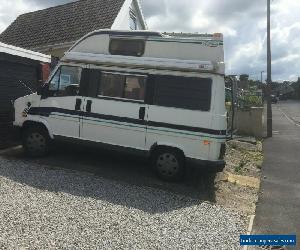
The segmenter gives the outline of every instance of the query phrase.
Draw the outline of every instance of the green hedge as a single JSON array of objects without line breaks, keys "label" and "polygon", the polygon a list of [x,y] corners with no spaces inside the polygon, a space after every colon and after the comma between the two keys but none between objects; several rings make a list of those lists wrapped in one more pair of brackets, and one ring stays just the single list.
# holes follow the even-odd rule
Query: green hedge
[{"label": "green hedge", "polygon": [[242,96],[239,100],[240,106],[243,107],[247,108],[252,107],[261,107],[263,106],[263,102],[261,97],[260,96],[250,95],[246,95]]}]

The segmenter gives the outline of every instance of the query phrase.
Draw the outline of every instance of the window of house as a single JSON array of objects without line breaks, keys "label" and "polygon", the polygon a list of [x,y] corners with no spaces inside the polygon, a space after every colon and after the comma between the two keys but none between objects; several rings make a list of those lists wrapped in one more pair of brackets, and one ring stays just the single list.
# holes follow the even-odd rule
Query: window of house
[{"label": "window of house", "polygon": [[131,30],[137,30],[137,19],[135,14],[131,9],[130,11],[130,21],[129,25]]},{"label": "window of house", "polygon": [[57,71],[53,77],[49,84],[49,95],[52,96],[71,96],[78,95],[79,87],[80,86],[81,72],[82,69],[80,67],[66,66],[61,66]]},{"label": "window of house", "polygon": [[177,76],[155,76],[154,79],[155,83],[154,100],[153,99],[154,105],[179,108],[186,109],[195,110],[210,111],[211,99],[212,80],[208,78],[181,77]]},{"label": "window of house", "polygon": [[145,94],[145,76],[128,75],[118,74],[106,73],[102,73],[100,85],[98,93],[99,96],[104,96],[120,98],[143,101]]},{"label": "window of house", "polygon": [[145,45],[145,41],[143,40],[122,39],[113,38],[112,40],[111,38],[109,49],[111,54],[114,55],[137,56],[142,56],[144,53]]}]

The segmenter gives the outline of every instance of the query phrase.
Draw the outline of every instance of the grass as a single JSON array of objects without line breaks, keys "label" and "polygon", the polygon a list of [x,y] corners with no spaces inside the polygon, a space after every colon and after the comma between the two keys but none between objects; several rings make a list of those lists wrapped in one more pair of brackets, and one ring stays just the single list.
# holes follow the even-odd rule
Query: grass
[{"label": "grass", "polygon": [[246,164],[247,163],[243,161],[245,160],[241,160],[239,164],[235,167],[235,172],[238,173],[242,173],[243,169]]},{"label": "grass", "polygon": [[240,148],[238,147],[234,144],[229,147],[228,146],[228,151],[229,155],[232,154],[232,155],[235,159],[235,165],[233,171],[238,174],[241,174],[245,172],[246,168],[246,166],[252,166],[258,168],[256,169],[261,169],[263,161],[263,154],[261,150],[261,141],[257,141],[257,150],[255,151],[245,150],[244,148]]}]

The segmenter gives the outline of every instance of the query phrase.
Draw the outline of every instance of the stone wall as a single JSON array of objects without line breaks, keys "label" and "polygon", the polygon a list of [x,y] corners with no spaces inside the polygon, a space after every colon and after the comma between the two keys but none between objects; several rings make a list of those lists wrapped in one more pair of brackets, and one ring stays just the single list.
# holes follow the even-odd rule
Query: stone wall
[{"label": "stone wall", "polygon": [[262,138],[263,136],[263,112],[264,108],[262,107],[251,107],[253,108],[249,108],[249,110],[237,110],[235,116],[234,126],[237,131],[238,134],[242,135],[253,136],[257,138]]}]

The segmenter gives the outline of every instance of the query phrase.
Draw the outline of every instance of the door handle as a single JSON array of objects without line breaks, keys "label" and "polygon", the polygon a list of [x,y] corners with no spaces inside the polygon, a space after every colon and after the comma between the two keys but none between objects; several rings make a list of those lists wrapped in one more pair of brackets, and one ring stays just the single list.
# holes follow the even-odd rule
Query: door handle
[{"label": "door handle", "polygon": [[139,112],[139,118],[140,120],[144,120],[145,118],[145,114],[146,108],[144,107],[140,107]]},{"label": "door handle", "polygon": [[90,100],[88,100],[86,106],[86,112],[91,112],[92,101]]},{"label": "door handle", "polygon": [[77,111],[81,109],[82,99],[78,99],[80,98],[76,99],[75,110],[77,110]]}]

